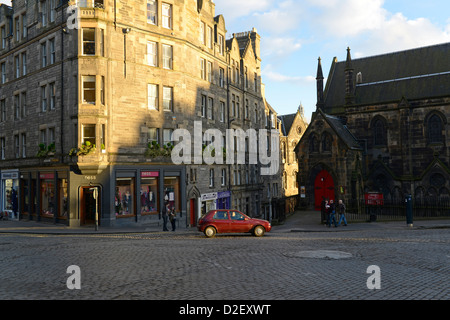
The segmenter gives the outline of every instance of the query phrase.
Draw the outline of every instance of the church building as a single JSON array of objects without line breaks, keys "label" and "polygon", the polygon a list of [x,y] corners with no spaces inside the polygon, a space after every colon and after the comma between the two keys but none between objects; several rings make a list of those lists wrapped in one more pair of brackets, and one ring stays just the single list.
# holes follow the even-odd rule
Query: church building
[{"label": "church building", "polygon": [[350,47],[345,61],[333,60],[325,86],[320,57],[317,72],[317,104],[309,125],[295,149],[299,160],[299,188],[305,188],[308,206],[319,211],[322,199],[345,200],[348,210],[361,211],[359,204],[372,193],[379,195],[385,203],[404,202],[406,196],[411,195],[416,207],[421,203],[432,203],[437,206],[450,198],[450,124],[450,43],[442,44],[356,59],[351,58]]}]

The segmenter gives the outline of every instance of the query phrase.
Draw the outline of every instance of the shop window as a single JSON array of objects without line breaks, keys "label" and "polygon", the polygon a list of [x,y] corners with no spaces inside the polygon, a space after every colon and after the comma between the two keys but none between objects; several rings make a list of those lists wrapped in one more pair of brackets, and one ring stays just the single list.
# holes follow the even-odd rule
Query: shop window
[{"label": "shop window", "polygon": [[164,180],[164,198],[165,204],[169,204],[169,209],[171,210],[175,210],[175,212],[179,213],[180,211],[180,181],[179,177],[165,177]]},{"label": "shop window", "polygon": [[41,208],[41,212],[42,216],[47,217],[53,217],[55,210],[55,193],[54,174],[52,173],[40,174],[41,184],[40,182],[41,187],[40,200]]},{"label": "shop window", "polygon": [[134,189],[135,191],[135,178],[116,178],[115,206],[115,211],[116,217],[131,215],[135,215],[135,194]]},{"label": "shop window", "polygon": [[141,187],[140,194],[141,214],[159,214],[159,187],[158,183],[159,179],[159,172],[155,171],[145,171],[141,173]]}]

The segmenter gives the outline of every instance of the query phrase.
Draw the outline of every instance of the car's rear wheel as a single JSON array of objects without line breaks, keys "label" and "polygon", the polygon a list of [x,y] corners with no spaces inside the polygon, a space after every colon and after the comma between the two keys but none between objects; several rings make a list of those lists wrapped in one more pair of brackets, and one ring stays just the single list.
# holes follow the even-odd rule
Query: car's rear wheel
[{"label": "car's rear wheel", "polygon": [[256,226],[253,231],[254,236],[259,237],[263,236],[265,233],[265,229],[264,227],[259,225],[260,226]]},{"label": "car's rear wheel", "polygon": [[205,228],[204,232],[205,236],[209,238],[214,237],[216,233],[216,229],[214,227],[210,226],[206,227],[208,228]]}]

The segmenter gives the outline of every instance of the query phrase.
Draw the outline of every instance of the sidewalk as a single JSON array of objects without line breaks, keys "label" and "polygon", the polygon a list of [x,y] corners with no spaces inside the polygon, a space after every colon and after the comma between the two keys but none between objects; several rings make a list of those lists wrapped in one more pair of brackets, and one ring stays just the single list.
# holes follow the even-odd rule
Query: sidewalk
[{"label": "sidewalk", "polygon": [[[418,220],[414,222],[412,227],[407,226],[406,221],[378,222],[366,222],[350,223],[346,226],[332,227],[330,228],[320,223],[320,212],[312,211],[298,211],[288,216],[283,224],[273,226],[271,233],[302,232],[331,232],[354,231],[365,231],[387,229],[415,229],[450,228],[450,219],[446,220]],[[44,222],[8,220],[0,220],[0,233],[56,234],[115,234],[138,233],[163,233],[161,223],[155,223],[146,225],[138,226],[102,227],[100,225],[97,232],[94,225],[79,227],[72,227]],[[195,227],[188,228],[177,226],[175,233],[199,233]],[[172,231],[163,232],[167,234],[173,233]]]},{"label": "sidewalk", "polygon": [[287,217],[285,223],[279,226],[274,226],[272,229],[273,232],[331,232],[354,231],[389,229],[413,229],[450,228],[450,219],[434,220],[419,220],[413,221],[413,226],[411,227],[406,224],[406,221],[392,221],[386,222],[382,221],[378,222],[349,222],[347,226],[341,225],[337,227],[331,226],[330,228],[320,222],[320,211],[296,211],[295,213]]}]

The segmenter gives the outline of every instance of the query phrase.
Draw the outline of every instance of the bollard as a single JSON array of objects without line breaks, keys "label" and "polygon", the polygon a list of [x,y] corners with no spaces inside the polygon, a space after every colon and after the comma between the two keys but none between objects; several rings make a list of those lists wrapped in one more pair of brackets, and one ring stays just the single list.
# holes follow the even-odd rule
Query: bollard
[{"label": "bollard", "polygon": [[406,207],[406,222],[408,227],[412,227],[413,225],[413,210],[412,201],[412,197],[409,193],[409,195],[407,195],[405,199]]}]

